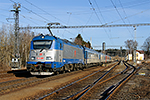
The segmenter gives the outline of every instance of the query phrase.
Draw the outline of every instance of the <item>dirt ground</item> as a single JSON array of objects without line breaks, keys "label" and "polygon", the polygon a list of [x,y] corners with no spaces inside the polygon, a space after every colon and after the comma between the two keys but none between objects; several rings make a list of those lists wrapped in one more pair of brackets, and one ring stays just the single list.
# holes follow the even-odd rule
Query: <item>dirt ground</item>
[{"label": "dirt ground", "polygon": [[127,83],[126,82],[124,86],[120,88],[121,89],[116,92],[118,93],[114,93],[116,94],[110,99],[113,100],[150,100],[150,63],[147,65],[142,67]]},{"label": "dirt ground", "polygon": [[[28,97],[36,95],[40,92],[43,91],[52,90],[57,87],[61,86],[61,85],[77,79],[89,74],[90,73],[93,71],[96,71],[102,69],[102,67],[94,67],[96,68],[91,68],[91,70],[87,70],[83,71],[81,70],[77,72],[76,71],[69,73],[64,73],[69,75],[66,76],[68,77],[65,77],[51,81],[44,83],[31,87],[22,89],[17,91],[2,95],[0,95],[0,100],[18,100]],[[55,77],[59,77],[57,76],[52,76]],[[77,74],[72,74],[75,73]],[[59,74],[62,75],[64,74]]]},{"label": "dirt ground", "polygon": [[[124,86],[120,88],[110,100],[150,100],[150,62],[148,65],[144,66],[138,71],[136,75],[132,76],[130,80],[126,83],[125,84]],[[68,76],[57,80],[46,82],[48,83],[43,83],[26,89],[26,88],[10,93],[4,95],[0,95],[0,100],[20,100],[20,99],[28,97],[34,95],[38,94],[39,92],[43,90],[47,90],[54,89],[56,87],[60,86],[60,85],[65,83],[66,82],[71,81],[84,75],[89,73],[91,71],[98,70],[102,68],[98,67],[97,68],[89,71],[81,71],[77,74],[76,75],[72,75],[69,73],[65,73],[69,75]]]}]

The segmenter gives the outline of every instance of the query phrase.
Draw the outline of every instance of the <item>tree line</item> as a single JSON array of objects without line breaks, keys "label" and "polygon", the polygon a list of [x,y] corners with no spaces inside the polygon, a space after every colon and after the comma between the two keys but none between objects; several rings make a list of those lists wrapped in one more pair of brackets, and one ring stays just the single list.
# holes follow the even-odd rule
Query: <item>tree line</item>
[{"label": "tree line", "polygon": [[[14,45],[15,45],[14,41],[15,41],[13,25],[9,24],[11,25],[2,25],[2,27],[0,29],[0,70],[2,69],[7,70],[9,69],[11,65],[11,61],[14,56]],[[19,45],[20,61],[21,67],[25,67],[27,61],[29,57],[30,47],[30,42],[34,36],[34,32],[32,32],[29,30],[20,30],[19,35]],[[84,41],[81,35],[82,34],[78,34],[74,41],[74,43],[75,43],[79,45],[85,46],[89,48],[93,48],[92,47],[89,41],[87,42]],[[147,59],[150,55],[150,37],[148,37],[143,44],[142,48],[147,56]],[[137,47],[138,44],[135,40],[135,42],[132,40],[126,40],[125,43],[126,47],[130,53],[132,53],[134,49],[135,45]],[[112,51],[114,54],[115,55],[121,55],[120,50],[116,49],[109,49],[107,51],[106,49],[108,56]],[[121,51],[123,52],[122,56],[125,56],[126,54],[126,50],[124,49]],[[111,55],[112,57],[113,55],[113,54]],[[97,50],[100,51],[102,50]]]},{"label": "tree line", "polygon": [[[6,70],[10,69],[11,63],[12,58],[14,58],[14,44],[15,46],[14,40],[15,42],[14,32],[13,25],[2,25],[2,26],[0,30],[0,69]],[[26,60],[27,61],[29,57],[30,47],[30,42],[34,35],[33,36],[33,32],[31,32],[28,30],[22,30],[24,31],[20,31],[19,34],[19,47],[20,59],[20,63],[23,68],[26,64]]]},{"label": "tree line", "polygon": [[[137,49],[138,43],[137,41],[131,40],[127,40],[124,42],[125,44],[126,49],[121,49],[123,50],[117,49],[109,49],[105,50],[105,52],[107,55],[114,56],[118,56],[122,57],[120,56],[124,57],[128,55],[126,54],[133,54],[133,51]],[[145,59],[146,59],[150,58],[150,35],[145,41],[143,44],[144,45],[140,48],[145,52]],[[87,42],[84,41],[81,35],[82,34],[78,34],[74,41],[74,43],[78,44],[79,45],[86,46],[84,47],[92,48],[92,47],[89,41]],[[99,52],[103,52],[101,50],[97,50]]]}]

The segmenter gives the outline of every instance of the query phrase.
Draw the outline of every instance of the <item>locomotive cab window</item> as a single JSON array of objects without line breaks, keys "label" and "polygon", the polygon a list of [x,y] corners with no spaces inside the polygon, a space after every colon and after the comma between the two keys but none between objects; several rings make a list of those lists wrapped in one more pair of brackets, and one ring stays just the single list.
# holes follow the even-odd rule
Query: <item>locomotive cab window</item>
[{"label": "locomotive cab window", "polygon": [[33,48],[36,49],[49,49],[51,47],[52,41],[53,40],[40,40],[36,41],[33,41]]}]

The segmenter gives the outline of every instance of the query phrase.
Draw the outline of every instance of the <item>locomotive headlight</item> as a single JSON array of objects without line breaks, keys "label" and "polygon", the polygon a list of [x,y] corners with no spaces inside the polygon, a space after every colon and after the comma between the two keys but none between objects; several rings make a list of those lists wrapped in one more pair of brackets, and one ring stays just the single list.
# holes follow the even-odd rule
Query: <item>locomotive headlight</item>
[{"label": "locomotive headlight", "polygon": [[52,60],[52,59],[49,55],[48,57],[47,55],[46,60]]},{"label": "locomotive headlight", "polygon": [[32,57],[29,59],[34,60],[35,60],[35,57]]}]

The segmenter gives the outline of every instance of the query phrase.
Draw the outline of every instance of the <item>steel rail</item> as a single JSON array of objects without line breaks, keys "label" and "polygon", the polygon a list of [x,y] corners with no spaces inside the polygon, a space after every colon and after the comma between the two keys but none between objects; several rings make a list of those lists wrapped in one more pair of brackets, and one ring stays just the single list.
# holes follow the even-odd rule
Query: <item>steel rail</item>
[{"label": "steel rail", "polygon": [[[109,71],[106,72],[105,74],[96,80],[95,82],[93,82],[91,85],[88,85],[80,91],[64,99],[64,100],[72,100],[72,99],[79,100],[80,98],[83,97],[86,93],[89,92],[92,88],[95,87],[96,85],[99,85],[97,84],[98,82],[99,84],[105,83],[104,82],[109,81],[111,79],[120,75],[120,74],[123,74],[128,69],[128,66],[126,66],[126,68],[124,70],[117,74],[103,81],[101,81],[104,77],[107,76],[108,73],[112,70],[111,68]],[[118,63],[118,66],[120,63]],[[116,65],[114,67],[116,67]],[[101,81],[101,82],[100,81]],[[100,82],[100,83],[99,83]]]},{"label": "steel rail", "polygon": [[124,61],[124,65],[127,66],[131,66],[133,68],[132,72],[123,79],[120,81],[115,85],[113,85],[102,94],[105,95],[101,98],[99,99],[102,100],[109,100],[116,91],[126,82],[136,73],[136,68],[132,65],[125,62]]},{"label": "steel rail", "polygon": [[[101,71],[104,71],[102,70],[106,69],[106,67],[102,69],[88,75],[82,78],[71,83],[67,85],[56,90],[50,93],[38,98],[38,99],[35,100],[41,100],[55,93],[59,93],[57,92],[68,87],[76,83],[88,78],[89,77],[90,77]],[[116,65],[118,65],[117,63]],[[109,66],[108,65],[108,67],[109,67]]]}]

